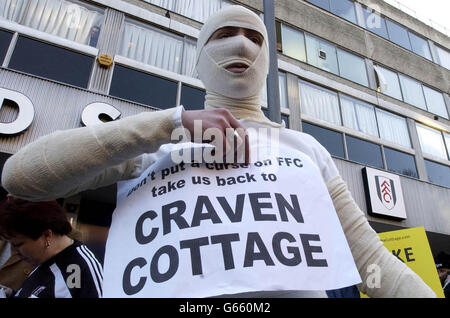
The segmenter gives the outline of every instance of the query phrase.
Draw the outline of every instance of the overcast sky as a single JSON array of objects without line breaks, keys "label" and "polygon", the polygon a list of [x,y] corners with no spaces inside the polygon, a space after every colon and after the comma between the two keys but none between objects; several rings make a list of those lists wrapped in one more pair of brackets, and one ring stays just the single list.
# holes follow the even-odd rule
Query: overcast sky
[{"label": "overcast sky", "polygon": [[[395,0],[403,4],[411,9],[416,11],[419,15],[431,19],[440,24],[448,29],[450,34],[450,0]],[[389,3],[393,0],[384,0]]]}]

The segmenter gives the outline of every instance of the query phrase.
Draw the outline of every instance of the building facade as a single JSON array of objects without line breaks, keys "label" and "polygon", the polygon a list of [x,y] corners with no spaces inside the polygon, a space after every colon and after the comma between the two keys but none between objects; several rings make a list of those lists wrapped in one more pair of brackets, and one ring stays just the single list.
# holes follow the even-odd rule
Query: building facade
[{"label": "building facade", "polygon": [[[380,232],[396,229],[425,226],[434,256],[443,251],[450,252],[450,38],[412,17],[380,0],[275,0],[275,7],[281,111],[288,128],[310,133],[330,152],[358,204],[366,214],[374,229]],[[26,144],[54,131],[79,127],[118,119],[143,112],[183,105],[187,109],[203,109],[204,87],[195,72],[195,45],[202,23],[214,12],[229,4],[241,4],[263,16],[263,1],[194,0],[10,0],[0,2],[0,141],[1,163]],[[115,185],[61,200],[89,242],[103,249],[115,202]],[[405,206],[405,217],[385,217],[372,210],[362,171],[365,166],[398,177]],[[267,110],[266,93],[262,92],[263,107]]]}]

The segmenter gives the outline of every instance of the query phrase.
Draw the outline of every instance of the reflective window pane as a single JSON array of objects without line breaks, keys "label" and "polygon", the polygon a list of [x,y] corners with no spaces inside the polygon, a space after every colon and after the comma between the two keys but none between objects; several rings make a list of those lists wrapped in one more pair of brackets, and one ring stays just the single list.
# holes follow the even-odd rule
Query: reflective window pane
[{"label": "reflective window pane", "polygon": [[402,89],[404,101],[410,104],[420,108],[426,110],[426,105],[421,83],[411,78],[407,77],[403,75],[399,75]]},{"label": "reflective window pane", "polygon": [[21,36],[18,39],[8,67],[12,69],[39,76],[80,87],[87,88],[92,66],[94,61],[93,57],[51,45]]},{"label": "reflective window pane", "polygon": [[418,174],[414,156],[385,147],[384,149],[386,160],[388,170],[394,172],[408,176],[418,178]]},{"label": "reflective window pane", "polygon": [[413,52],[429,60],[432,60],[430,49],[428,42],[428,41],[421,37],[409,31],[409,35],[412,48]]},{"label": "reflective window pane", "polygon": [[133,101],[154,107],[164,109],[171,108],[176,106],[177,88],[178,84],[175,82],[134,70],[115,64],[113,76],[110,89],[110,95]]},{"label": "reflective window pane", "polygon": [[181,74],[191,77],[195,78],[199,78],[196,70],[196,42],[191,40],[185,39],[183,53],[182,65],[181,70]]},{"label": "reflective window pane", "polygon": [[378,125],[380,134],[380,138],[401,145],[405,147],[411,148],[411,142],[407,125],[406,119],[389,112],[376,108],[376,112]]},{"label": "reflective window pane", "polygon": [[339,103],[337,94],[333,92],[315,85],[305,82],[299,80],[299,86],[301,101],[301,108],[303,113],[313,117],[316,119],[323,120],[337,125],[341,125],[341,121],[339,109]]},{"label": "reflective window pane", "polygon": [[448,119],[448,115],[446,106],[443,94],[437,91],[425,86],[423,86],[424,93],[428,110],[428,111]]},{"label": "reflective window pane", "polygon": [[364,60],[363,59],[348,52],[338,49],[337,51],[339,64],[340,76],[368,87],[368,82],[367,73]]},{"label": "reflective window pane", "polygon": [[328,11],[330,11],[330,5],[329,1],[331,0],[306,0],[309,2],[324,9]]},{"label": "reflective window pane", "polygon": [[436,49],[439,59],[439,61],[440,65],[450,70],[450,52],[436,45]]},{"label": "reflective window pane", "polygon": [[279,72],[279,85],[280,103],[280,107],[284,108],[288,108],[287,95],[287,83],[286,74],[282,72]]},{"label": "reflective window pane", "polygon": [[184,85],[182,87],[180,104],[183,105],[186,110],[200,110],[204,109],[205,96],[206,94],[204,90],[199,89]]},{"label": "reflective window pane", "polygon": [[306,62],[305,42],[303,33],[290,27],[285,25],[281,25],[282,31],[282,53],[293,58],[301,61]]},{"label": "reflective window pane", "polygon": [[133,23],[125,23],[121,44],[119,48],[119,55],[150,65],[154,66],[177,73],[180,72],[183,44],[183,39],[181,38],[159,30],[148,27],[144,27]]},{"label": "reflective window pane", "polygon": [[282,114],[281,113],[281,117],[282,121],[284,121],[286,128],[290,128],[289,120],[289,116]]},{"label": "reflective window pane", "polygon": [[8,1],[1,5],[3,10],[0,10],[0,17],[13,22],[18,23],[37,30],[80,43],[96,47],[101,28],[104,20],[104,15],[101,9],[83,3],[61,0],[15,0],[13,1]]},{"label": "reflective window pane", "polygon": [[356,14],[354,2],[349,0],[333,0],[331,1],[330,2],[331,8],[331,12],[347,20],[356,24],[357,23],[356,18]]},{"label": "reflective window pane", "polygon": [[446,133],[444,133],[444,137],[446,144],[448,155],[449,159],[450,157],[450,134]]},{"label": "reflective window pane", "polygon": [[379,82],[379,88],[382,93],[397,99],[402,100],[402,95],[400,87],[398,75],[394,72],[384,68],[380,66],[374,66]]},{"label": "reflective window pane", "polygon": [[384,168],[383,165],[382,155],[380,146],[360,139],[349,136],[346,136],[347,147],[348,153],[349,158],[348,159],[362,164],[379,168]]},{"label": "reflective window pane", "polygon": [[206,0],[184,1],[160,0],[143,0],[145,1],[164,8],[179,14],[197,21],[203,22],[207,20],[211,15],[219,10],[223,7],[229,4],[229,1],[223,0]]},{"label": "reflective window pane", "polygon": [[364,133],[370,135],[378,137],[377,121],[375,115],[375,111],[373,106],[362,102],[352,98],[342,95],[341,100],[341,105],[343,121],[344,126]]},{"label": "reflective window pane", "polygon": [[368,8],[363,8],[364,17],[365,19],[366,29],[386,39],[390,38],[388,36],[385,19],[378,14],[376,13],[372,10]]},{"label": "reflective window pane", "polygon": [[[290,128],[289,120],[289,116],[282,113],[281,116],[282,123],[284,120],[285,126],[286,128]],[[270,117],[269,114],[269,109],[263,107],[262,110],[265,116],[268,118]]]},{"label": "reflective window pane", "polygon": [[331,155],[336,157],[345,158],[344,146],[343,142],[343,138],[342,134],[331,130],[314,125],[309,123],[303,122],[302,124],[303,132],[308,134],[314,137],[322,146],[326,148]]},{"label": "reflective window pane", "polygon": [[[288,108],[287,95],[287,90],[286,73],[282,72],[279,72],[279,87],[280,103],[280,107],[287,108]],[[267,106],[267,87],[265,84],[262,89],[260,95],[261,103],[266,106]]]},{"label": "reflective window pane", "polygon": [[430,182],[436,184],[450,188],[450,167],[440,164],[431,161],[425,160],[425,164],[428,176]]},{"label": "reflective window pane", "polygon": [[329,43],[314,37],[308,34],[305,35],[306,39],[307,63],[337,75],[339,74],[338,69],[337,57],[336,50],[335,46]]},{"label": "reflective window pane", "polygon": [[0,66],[1,66],[5,57],[11,41],[13,35],[12,33],[1,30],[0,31]]},{"label": "reflective window pane", "polygon": [[409,50],[411,50],[411,46],[409,40],[408,33],[407,29],[392,21],[388,19],[386,21],[390,39],[393,42]]},{"label": "reflective window pane", "polygon": [[416,123],[417,132],[421,146],[422,151],[426,154],[430,154],[443,159],[447,159],[447,156],[442,135],[440,131],[436,130],[420,124]]}]

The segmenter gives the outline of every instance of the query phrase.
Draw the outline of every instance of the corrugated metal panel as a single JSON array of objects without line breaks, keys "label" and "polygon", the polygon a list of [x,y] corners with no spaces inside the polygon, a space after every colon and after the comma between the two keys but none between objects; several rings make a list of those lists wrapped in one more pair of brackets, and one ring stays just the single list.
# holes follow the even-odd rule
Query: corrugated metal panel
[{"label": "corrugated metal panel", "polygon": [[341,174],[342,178],[346,181],[355,201],[366,214],[369,220],[378,222],[391,224],[406,227],[413,227],[424,226],[427,231],[450,234],[450,189],[414,179],[402,176],[400,175],[407,214],[407,220],[401,221],[394,221],[367,215],[367,208],[362,173],[364,166],[335,158],[334,160]]},{"label": "corrugated metal panel", "polygon": [[[152,109],[147,107],[120,100],[119,99],[77,88],[35,77],[26,75],[13,71],[2,69],[0,72],[0,87],[13,90],[21,93],[25,95],[32,101],[35,111],[35,117],[30,127],[23,133],[13,136],[1,136],[0,147],[0,151],[8,153],[14,153],[20,148],[42,136],[58,130],[62,130],[81,127],[81,115],[84,108],[89,104],[95,102],[104,102],[114,106],[122,113],[121,117],[125,117],[137,114],[143,111],[152,111]],[[0,111],[0,119],[4,122],[11,122],[17,115],[17,111],[12,107],[6,107]]]},{"label": "corrugated metal panel", "polygon": [[[121,29],[124,17],[124,14],[113,9],[107,8],[105,12],[105,18],[98,44],[99,54],[106,54],[114,58],[120,41],[121,33]],[[90,83],[90,90],[102,93],[108,93],[110,78],[112,75],[112,68],[104,68],[95,63]]]}]

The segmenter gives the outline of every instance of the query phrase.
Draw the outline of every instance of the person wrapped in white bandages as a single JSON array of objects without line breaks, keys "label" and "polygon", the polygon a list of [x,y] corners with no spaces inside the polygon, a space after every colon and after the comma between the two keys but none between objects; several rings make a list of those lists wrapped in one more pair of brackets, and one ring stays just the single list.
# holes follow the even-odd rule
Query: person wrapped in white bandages
[{"label": "person wrapped in white bandages", "polygon": [[[268,73],[269,59],[266,28],[259,17],[249,10],[240,6],[229,6],[212,16],[205,24],[200,33],[197,46],[197,71],[206,88],[205,111],[185,111],[182,107],[161,111],[144,113],[101,125],[57,132],[39,139],[23,148],[8,160],[3,169],[2,186],[13,195],[27,200],[40,201],[70,196],[88,189],[94,189],[137,177],[158,158],[158,154],[153,154],[164,144],[171,143],[171,133],[175,128],[184,127],[193,134],[195,120],[203,120],[203,131],[213,126],[224,131],[228,128],[266,127],[278,130],[280,142],[307,155],[319,169],[323,182],[327,188],[362,280],[358,290],[372,297],[436,297],[433,291],[412,271],[386,249],[351,196],[330,155],[313,137],[284,127],[267,119],[261,110],[260,95]],[[377,264],[381,270],[381,281],[378,288],[367,287],[368,265]],[[298,291],[289,296],[308,297],[326,297],[325,292],[304,292]],[[243,136],[247,150],[250,142],[247,136]],[[261,294],[265,296],[277,296],[276,292]],[[247,297],[262,296],[257,293],[243,295]],[[247,152],[244,161],[250,160]]]}]

